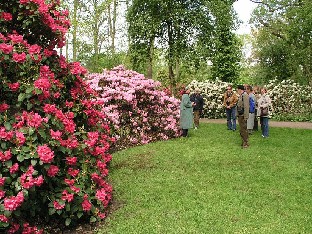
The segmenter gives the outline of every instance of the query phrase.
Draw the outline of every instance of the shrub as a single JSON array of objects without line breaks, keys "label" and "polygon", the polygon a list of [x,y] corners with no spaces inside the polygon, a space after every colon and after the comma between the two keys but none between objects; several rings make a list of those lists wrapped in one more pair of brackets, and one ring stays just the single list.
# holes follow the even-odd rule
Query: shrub
[{"label": "shrub", "polygon": [[21,1],[2,1],[0,8],[0,58],[1,62],[0,73],[1,80],[0,85],[1,94],[0,115],[0,231],[31,233],[43,232],[35,226],[37,220],[44,222],[62,222],[69,225],[85,221],[95,221],[105,217],[106,208],[111,198],[112,187],[104,180],[108,173],[107,164],[112,158],[108,153],[109,145],[113,139],[108,136],[109,130],[109,124],[105,122],[106,116],[99,111],[100,106],[93,96],[94,91],[88,87],[82,79],[87,71],[77,63],[67,63],[64,57],[58,55],[55,48],[64,46],[64,36],[69,26],[67,18],[68,12],[59,10],[59,1],[50,1],[49,5],[41,1],[19,0]]},{"label": "shrub", "polygon": [[146,79],[143,75],[131,70],[126,70],[122,65],[110,70],[106,70],[101,74],[90,74],[88,78],[88,82],[92,88],[98,92],[100,98],[98,100],[102,101],[104,106],[102,110],[113,124],[112,127],[116,141],[115,148],[121,148],[148,143],[154,141],[167,139],[179,136],[179,105],[180,101],[167,95],[164,91],[161,91],[161,83],[150,79]]},{"label": "shrub", "polygon": [[202,96],[203,96],[204,102],[203,117],[212,119],[223,118],[227,115],[225,115],[225,110],[223,106],[223,96],[227,86],[229,84],[218,79],[214,81],[212,80],[208,80],[200,82],[193,80],[188,86],[192,89],[190,90],[194,90],[197,88],[199,89]]},{"label": "shrub", "polygon": [[291,80],[284,80],[281,82],[275,79],[270,81],[266,87],[268,88],[268,93],[272,99],[274,114],[274,118],[282,120],[307,121],[312,121],[312,86],[301,85]]}]

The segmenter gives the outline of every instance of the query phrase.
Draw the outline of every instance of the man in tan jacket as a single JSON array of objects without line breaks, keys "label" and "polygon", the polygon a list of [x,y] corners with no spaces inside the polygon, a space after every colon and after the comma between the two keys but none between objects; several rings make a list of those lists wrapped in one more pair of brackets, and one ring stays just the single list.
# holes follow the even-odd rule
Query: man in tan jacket
[{"label": "man in tan jacket", "polygon": [[246,93],[243,85],[238,85],[237,87],[237,91],[240,96],[239,95],[237,106],[237,112],[238,120],[240,128],[240,135],[242,139],[242,148],[248,148],[249,146],[248,139],[249,135],[247,129],[247,122],[249,115],[249,97],[247,93]]}]

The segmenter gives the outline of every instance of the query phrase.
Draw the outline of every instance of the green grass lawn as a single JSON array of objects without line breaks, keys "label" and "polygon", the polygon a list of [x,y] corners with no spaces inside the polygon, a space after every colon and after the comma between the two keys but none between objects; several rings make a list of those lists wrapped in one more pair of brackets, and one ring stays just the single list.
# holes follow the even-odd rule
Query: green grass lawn
[{"label": "green grass lawn", "polygon": [[254,133],[250,138],[250,148],[241,150],[239,133],[226,130],[225,124],[202,124],[200,129],[190,131],[190,137],[154,143],[121,151],[114,154],[111,166],[109,179],[114,188],[112,212],[97,230],[97,233],[110,233],[115,234],[140,233],[144,234],[161,233],[280,233],[312,233],[312,131],[286,128],[270,128],[270,137],[266,139],[262,138],[260,132]]}]

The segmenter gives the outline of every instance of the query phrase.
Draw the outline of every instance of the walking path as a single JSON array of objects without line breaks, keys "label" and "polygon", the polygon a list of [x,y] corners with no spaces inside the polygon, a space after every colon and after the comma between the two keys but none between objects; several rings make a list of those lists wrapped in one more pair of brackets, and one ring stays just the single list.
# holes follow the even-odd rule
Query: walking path
[{"label": "walking path", "polygon": [[[276,121],[270,120],[269,123],[270,127],[278,127],[291,128],[308,129],[312,130],[312,122],[294,122]],[[199,120],[202,122],[205,123],[213,123],[226,124],[226,119],[210,119],[204,118]]]}]

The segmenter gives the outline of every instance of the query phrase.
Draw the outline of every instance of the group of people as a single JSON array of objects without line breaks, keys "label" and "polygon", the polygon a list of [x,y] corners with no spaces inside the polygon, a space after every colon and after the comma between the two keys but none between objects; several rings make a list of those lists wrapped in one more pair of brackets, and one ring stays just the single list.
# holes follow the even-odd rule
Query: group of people
[{"label": "group of people", "polygon": [[269,137],[269,121],[271,106],[271,100],[267,93],[267,89],[263,87],[260,89],[260,93],[258,93],[258,87],[253,87],[249,85],[238,85],[236,94],[233,90],[233,88],[230,84],[224,94],[224,100],[223,104],[226,109],[227,121],[227,126],[228,130],[236,131],[236,118],[238,118],[239,127],[240,131],[240,135],[242,139],[242,148],[249,148],[249,137],[253,132],[258,130],[258,119],[260,119],[261,130],[263,139]]},{"label": "group of people", "polygon": [[[249,135],[258,130],[258,119],[260,119],[260,124],[263,139],[269,137],[269,121],[271,106],[271,100],[267,93],[267,89],[263,87],[262,88],[254,87],[247,85],[238,85],[235,93],[233,88],[230,84],[224,94],[223,104],[226,110],[227,122],[227,129],[229,130],[236,131],[237,126],[236,121],[238,118],[239,129],[242,140],[242,148],[249,148]],[[189,129],[194,127],[196,130],[199,126],[199,121],[204,105],[204,100],[200,93],[200,89],[195,89],[194,93],[190,95],[190,89],[185,89],[182,98],[180,106],[180,123],[182,131],[181,137],[187,137]],[[261,93],[258,93],[259,89]]]}]

